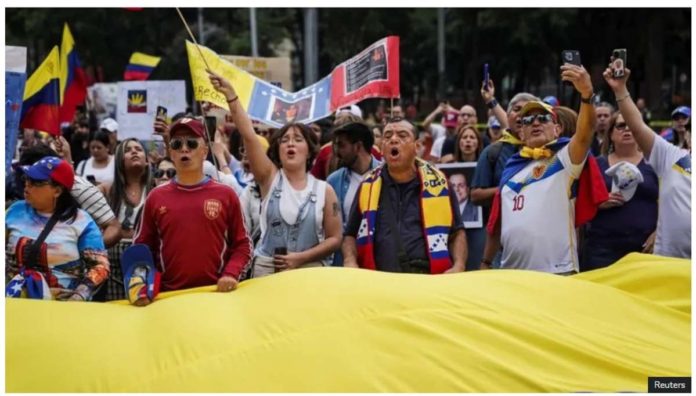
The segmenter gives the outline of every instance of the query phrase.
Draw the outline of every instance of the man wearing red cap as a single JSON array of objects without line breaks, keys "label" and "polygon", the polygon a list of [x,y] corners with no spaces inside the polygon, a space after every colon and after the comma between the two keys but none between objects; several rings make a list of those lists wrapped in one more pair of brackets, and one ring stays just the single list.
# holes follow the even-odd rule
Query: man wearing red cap
[{"label": "man wearing red cap", "polygon": [[179,120],[170,127],[169,155],[176,169],[176,178],[171,182],[155,188],[146,199],[140,226],[136,233],[134,243],[148,245],[153,255],[157,268],[161,273],[161,291],[176,290],[216,284],[218,291],[227,292],[236,289],[238,278],[250,260],[250,241],[245,230],[238,196],[231,187],[217,182],[203,174],[203,165],[209,149],[204,138],[205,131],[202,122],[196,119],[186,117]]},{"label": "man wearing red cap", "polygon": [[[570,274],[578,271],[577,243],[575,229],[580,221],[593,214],[589,204],[586,212],[577,212],[578,207],[584,207],[585,198],[576,200],[577,196],[592,189],[583,184],[584,170],[593,136],[594,109],[591,103],[593,88],[589,73],[581,66],[566,64],[561,67],[563,81],[571,81],[582,97],[576,132],[571,139],[559,138],[561,130],[553,107],[541,101],[529,101],[520,112],[522,123],[520,138],[524,144],[520,152],[511,157],[504,170],[494,201],[488,227],[490,235],[484,252],[483,267],[489,266],[494,255],[502,242],[503,250],[501,269],[527,269],[559,274]],[[584,180],[590,180],[598,174],[590,170]],[[605,186],[603,191],[597,191],[598,200],[607,195]],[[595,210],[599,202],[593,202]],[[579,187],[574,185],[579,178]]]}]

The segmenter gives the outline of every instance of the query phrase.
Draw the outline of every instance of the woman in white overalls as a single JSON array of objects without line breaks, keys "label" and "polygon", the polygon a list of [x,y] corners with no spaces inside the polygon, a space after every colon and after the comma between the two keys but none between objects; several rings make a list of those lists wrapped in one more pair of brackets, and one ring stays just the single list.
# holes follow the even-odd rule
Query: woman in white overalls
[{"label": "woman in white overalls", "polygon": [[336,194],[330,185],[313,177],[309,172],[317,151],[317,143],[311,129],[302,123],[289,123],[275,133],[271,140],[268,155],[256,136],[251,121],[239,102],[236,92],[229,82],[219,75],[210,73],[211,84],[226,97],[231,115],[243,139],[252,172],[260,188],[262,202],[260,219],[261,238],[254,252],[254,278],[284,270],[327,265],[333,253],[340,248],[342,239],[341,228],[341,216]]}]

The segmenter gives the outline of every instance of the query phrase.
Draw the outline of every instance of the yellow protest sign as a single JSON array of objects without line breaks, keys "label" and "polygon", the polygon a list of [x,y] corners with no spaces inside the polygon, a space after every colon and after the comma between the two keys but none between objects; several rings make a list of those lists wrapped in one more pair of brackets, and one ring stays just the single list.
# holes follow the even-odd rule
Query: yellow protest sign
[{"label": "yellow protest sign", "polygon": [[196,49],[196,45],[187,40],[186,45],[194,92],[194,96],[197,101],[204,101],[212,103],[223,108],[227,109],[228,105],[225,97],[217,91],[213,87],[209,80],[206,64],[215,72],[221,75],[231,83],[239,97],[239,101],[245,109],[248,109],[249,100],[250,100],[256,78],[250,74],[236,67],[227,61],[221,58],[218,54],[206,47],[198,45],[200,51]]}]

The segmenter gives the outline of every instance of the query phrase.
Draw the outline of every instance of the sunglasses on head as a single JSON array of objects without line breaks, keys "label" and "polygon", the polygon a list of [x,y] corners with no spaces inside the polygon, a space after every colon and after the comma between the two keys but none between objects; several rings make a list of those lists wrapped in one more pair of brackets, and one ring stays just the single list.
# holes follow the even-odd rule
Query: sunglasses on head
[{"label": "sunglasses on head", "polygon": [[176,169],[172,168],[164,170],[163,169],[159,169],[155,170],[154,175],[155,178],[162,178],[166,175],[167,178],[170,179],[174,178],[176,175]]},{"label": "sunglasses on head", "polygon": [[193,138],[185,138],[187,139],[179,138],[175,138],[170,141],[170,148],[177,151],[182,149],[185,142],[187,147],[191,150],[195,150],[199,147],[199,143],[197,139]]},{"label": "sunglasses on head", "polygon": [[536,115],[525,116],[521,118],[521,120],[523,125],[529,125],[533,124],[535,120],[539,121],[541,124],[545,124],[551,121],[552,121],[553,118],[551,114],[538,114]]}]

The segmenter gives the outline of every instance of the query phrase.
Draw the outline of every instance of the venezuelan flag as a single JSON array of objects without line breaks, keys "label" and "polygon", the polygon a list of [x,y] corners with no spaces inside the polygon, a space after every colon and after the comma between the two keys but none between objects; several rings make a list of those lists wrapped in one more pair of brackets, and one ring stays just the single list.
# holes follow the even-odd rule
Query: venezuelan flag
[{"label": "venezuelan flag", "polygon": [[26,84],[24,93],[20,127],[35,129],[56,135],[60,134],[59,110],[60,104],[60,67],[59,50],[58,46],[54,46],[48,56],[34,72],[28,80]]},{"label": "venezuelan flag", "polygon": [[60,63],[61,67],[60,82],[61,103],[60,112],[60,122],[71,122],[77,106],[83,104],[85,100],[87,92],[87,81],[85,73],[81,65],[75,46],[74,40],[67,23],[64,26],[62,42],[60,53]]},{"label": "venezuelan flag", "polygon": [[128,81],[135,80],[146,80],[160,61],[160,57],[153,56],[138,52],[134,52],[132,55],[124,73],[124,80]]}]

